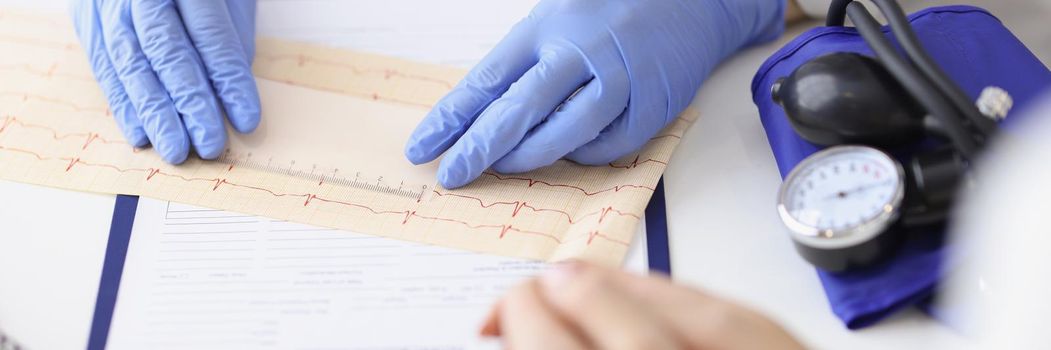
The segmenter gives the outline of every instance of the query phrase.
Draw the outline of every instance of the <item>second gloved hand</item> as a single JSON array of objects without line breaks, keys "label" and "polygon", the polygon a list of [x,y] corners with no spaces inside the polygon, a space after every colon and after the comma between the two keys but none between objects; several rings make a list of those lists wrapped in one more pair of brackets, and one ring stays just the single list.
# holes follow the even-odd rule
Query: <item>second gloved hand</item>
[{"label": "second gloved hand", "polygon": [[410,161],[417,164],[431,161],[445,153],[439,169],[439,183],[448,188],[460,187],[476,179],[487,167],[505,173],[523,172],[548,165],[564,157],[582,164],[603,165],[638,149],[683,111],[709,73],[721,60],[751,42],[772,38],[781,33],[784,0],[544,0],[497,45],[454,89],[435,106],[413,133],[404,152]]},{"label": "second gloved hand", "polygon": [[217,158],[225,147],[227,138],[223,117],[227,117],[234,129],[240,132],[251,132],[257,127],[260,117],[259,95],[251,71],[251,62],[254,52],[255,0],[74,0],[72,7],[74,23],[81,42],[87,52],[93,71],[107,98],[114,116],[129,143],[139,148],[151,143],[165,161],[176,165],[187,158],[191,146],[204,159]]}]

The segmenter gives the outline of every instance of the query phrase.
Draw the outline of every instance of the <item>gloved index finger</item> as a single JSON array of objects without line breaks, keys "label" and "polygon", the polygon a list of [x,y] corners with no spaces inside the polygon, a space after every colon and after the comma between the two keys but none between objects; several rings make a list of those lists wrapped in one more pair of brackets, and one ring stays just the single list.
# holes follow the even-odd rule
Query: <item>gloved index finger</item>
[{"label": "gloved index finger", "polygon": [[227,135],[218,105],[197,52],[187,35],[174,4],[166,0],[138,0],[132,2],[131,9],[136,31],[143,49],[159,79],[164,85],[183,121],[195,149],[201,158],[212,159],[219,156],[225,147]]},{"label": "gloved index finger", "polygon": [[595,139],[609,124],[623,113],[629,101],[630,90],[628,73],[623,64],[623,59],[612,38],[607,38],[606,44],[594,46],[586,56],[587,65],[594,76],[586,85],[576,92],[540,124],[531,130],[516,147],[492,166],[494,170],[504,173],[512,173],[528,171],[551,164],[583,145]]},{"label": "gloved index finger", "polygon": [[449,153],[441,162],[438,175],[440,183],[448,189],[462,186],[475,179],[486,169],[513,149],[530,130],[550,114],[591,76],[581,57],[574,52],[567,50],[548,53],[502,96],[487,107],[463,136],[449,149]]},{"label": "gloved index finger", "polygon": [[460,138],[482,110],[502,94],[532,66],[537,62],[533,39],[533,21],[527,18],[515,26],[508,35],[469,72],[461,82],[436,104],[414,131],[407,142],[405,154],[408,159],[415,164],[422,164],[436,159]]},{"label": "gloved index finger", "polygon": [[251,70],[250,58],[246,54],[242,40],[235,27],[226,2],[213,0],[178,0],[177,5],[187,32],[201,59],[212,85],[223,104],[227,117],[235,130],[244,133],[251,132],[258,126],[260,119],[260,97]]}]

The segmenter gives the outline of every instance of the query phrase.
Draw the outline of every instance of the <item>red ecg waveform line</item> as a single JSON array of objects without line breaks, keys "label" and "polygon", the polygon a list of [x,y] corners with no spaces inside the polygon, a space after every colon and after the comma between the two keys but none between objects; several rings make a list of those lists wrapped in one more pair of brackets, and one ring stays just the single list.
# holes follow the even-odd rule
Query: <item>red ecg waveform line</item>
[{"label": "red ecg waveform line", "polygon": [[110,116],[111,114],[109,109],[104,107],[94,107],[84,106],[74,103],[51,97],[21,92],[4,91],[0,91],[0,97],[13,97],[21,99],[24,102],[31,100],[36,100],[47,103],[63,106],[75,112],[94,113],[105,116]]},{"label": "red ecg waveform line", "polygon": [[61,134],[51,127],[43,125],[28,123],[11,116],[4,116],[2,125],[0,123],[0,133],[2,133],[12,126],[19,126],[23,128],[42,130],[50,134],[53,140],[59,141],[71,138],[83,138],[86,140],[80,149],[85,149],[94,142],[106,144],[115,144],[126,145],[126,142],[119,140],[110,140],[94,132],[74,133]]},{"label": "red ecg waveform line", "polygon": [[453,193],[443,193],[435,190],[433,193],[440,197],[448,196],[460,198],[476,202],[482,208],[491,208],[497,206],[513,206],[511,217],[516,217],[522,209],[527,208],[534,212],[547,212],[559,214],[564,217],[570,224],[574,224],[584,219],[595,215],[599,215],[598,223],[602,223],[609,214],[616,214],[620,216],[629,216],[641,221],[641,215],[628,212],[624,212],[609,206],[593,212],[587,213],[575,218],[568,212],[558,209],[542,208],[536,207],[524,201],[502,201],[492,202],[487,204],[480,198],[472,196]]},{"label": "red ecg waveform line", "polygon": [[399,99],[397,98],[381,95],[375,92],[369,93],[361,93],[315,85],[302,84],[295,81],[285,79],[287,80],[274,80],[288,85],[326,92],[349,96],[355,96],[368,99],[375,101],[384,101],[428,109],[432,108],[431,104]]},{"label": "red ecg waveform line", "polygon": [[[326,198],[313,193],[284,193],[258,186],[235,183],[223,178],[214,178],[192,177],[169,173],[157,168],[123,168],[112,164],[88,162],[78,157],[47,157],[33,151],[5,146],[0,146],[0,150],[4,150],[29,155],[40,161],[59,161],[68,162],[65,168],[65,172],[71,171],[74,167],[79,165],[109,169],[120,173],[141,172],[146,176],[146,181],[150,181],[158,175],[175,179],[185,182],[204,182],[213,184],[212,191],[216,191],[223,186],[228,186],[257,191],[276,197],[299,197],[304,198],[303,206],[307,206],[314,200],[322,202],[341,205],[346,207],[359,208],[375,215],[394,215],[403,216],[402,225],[407,224],[411,218],[456,223],[471,229],[499,229],[501,239],[509,232],[514,232],[547,238],[559,244],[564,241],[556,235],[549,233],[522,229],[510,224],[473,224],[463,220],[434,216],[423,215],[411,210],[379,210],[363,204]],[[585,215],[589,216],[600,215],[599,224],[611,213],[639,218],[638,215],[623,213],[611,207],[606,207],[599,212]],[[607,241],[618,244],[628,245],[631,243],[621,240],[617,240],[611,237],[602,237]],[[485,205],[480,200],[476,198],[481,205]]]},{"label": "red ecg waveform line", "polygon": [[649,186],[628,184],[624,185],[619,185],[604,189],[595,191],[588,191],[580,186],[555,183],[523,177],[504,176],[487,171],[482,174],[503,181],[523,181],[528,183],[528,187],[532,187],[537,184],[541,184],[550,187],[571,189],[582,193],[587,196],[592,196],[612,191],[613,192],[618,192],[625,189],[645,189],[651,191],[655,191],[655,188]]},{"label": "red ecg waveform line", "polygon": [[[290,85],[345,95],[355,96],[376,101],[384,101],[431,109],[431,104],[408,100],[382,95],[377,92],[361,93],[339,89],[300,83],[295,80],[277,80]],[[77,48],[77,45],[70,43],[62,43],[32,38],[28,38],[0,35],[0,41],[17,44],[70,51]],[[395,76],[431,83],[439,83],[446,86],[450,83],[441,80],[401,72],[394,70],[379,70],[388,79]],[[334,64],[346,68],[352,68],[355,74],[371,74],[373,70],[358,68],[350,64],[338,63],[316,60],[320,64]],[[31,68],[22,70],[31,73],[38,73]],[[276,55],[277,60],[286,59]],[[75,79],[82,79],[82,77],[75,77]]]},{"label": "red ecg waveform line", "polygon": [[397,70],[387,69],[361,68],[357,65],[348,63],[329,60],[298,54],[287,54],[285,55],[260,53],[256,57],[257,60],[282,61],[294,61],[298,67],[305,67],[307,63],[323,66],[333,67],[351,71],[353,74],[361,76],[372,74],[373,75],[382,75],[386,81],[396,77],[408,80],[412,80],[429,83],[441,86],[447,89],[453,88],[453,84],[445,80],[431,77],[401,72]]},{"label": "red ecg waveform line", "polygon": [[640,154],[637,154],[633,161],[627,164],[619,165],[611,162],[609,165],[610,167],[622,169],[632,169],[637,167],[640,165],[648,163],[656,163],[664,166],[668,166],[667,162],[650,158],[645,160],[640,161]]}]

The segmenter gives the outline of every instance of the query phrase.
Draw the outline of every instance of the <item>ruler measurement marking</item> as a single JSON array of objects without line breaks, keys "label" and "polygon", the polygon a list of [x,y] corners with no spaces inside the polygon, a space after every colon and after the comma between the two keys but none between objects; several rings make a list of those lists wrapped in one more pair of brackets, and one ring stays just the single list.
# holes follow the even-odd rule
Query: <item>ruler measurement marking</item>
[{"label": "ruler measurement marking", "polygon": [[288,168],[280,167],[276,167],[272,164],[273,158],[269,159],[266,164],[256,163],[247,158],[233,159],[224,153],[218,160],[219,162],[245,168],[279,174],[285,174],[292,177],[300,178],[310,180],[314,182],[321,182],[370,191],[405,197],[419,201],[426,193],[426,185],[420,190],[405,189],[400,186],[396,188],[380,183],[375,183],[360,181],[357,175],[354,180],[334,175],[327,175],[314,173],[316,166],[309,172],[298,169],[294,169],[295,161],[290,162]]}]

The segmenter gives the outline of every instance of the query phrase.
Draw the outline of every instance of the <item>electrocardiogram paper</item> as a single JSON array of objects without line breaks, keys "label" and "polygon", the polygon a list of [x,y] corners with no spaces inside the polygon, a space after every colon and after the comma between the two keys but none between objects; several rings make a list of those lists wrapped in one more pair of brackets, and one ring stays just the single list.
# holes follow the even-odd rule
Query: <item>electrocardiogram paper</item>
[{"label": "electrocardiogram paper", "polygon": [[412,167],[400,152],[407,136],[432,105],[463,77],[464,71],[392,58],[274,40],[259,40],[254,66],[264,110],[262,127],[251,135],[232,134],[228,151],[216,162],[192,158],[178,167],[165,164],[151,149],[137,150],[125,143],[93,78],[85,57],[66,18],[3,8],[0,15],[0,120],[0,179],[85,191],[142,195],[189,204],[488,253],[545,260],[579,258],[615,265],[623,258],[647,202],[675,147],[697,112],[691,107],[639,152],[605,166],[587,167],[565,161],[525,174],[507,175],[487,172],[467,187],[449,191],[434,184],[434,164]]}]

